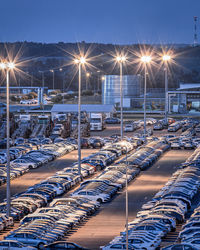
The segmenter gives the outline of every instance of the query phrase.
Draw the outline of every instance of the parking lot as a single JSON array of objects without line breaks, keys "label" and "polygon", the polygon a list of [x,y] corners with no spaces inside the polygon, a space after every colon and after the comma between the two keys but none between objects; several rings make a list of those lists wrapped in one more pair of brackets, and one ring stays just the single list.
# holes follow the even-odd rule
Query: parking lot
[{"label": "parking lot", "polygon": [[[65,237],[65,239],[71,242],[75,242],[84,247],[91,249],[99,249],[99,247],[105,245],[109,242],[122,231],[124,230],[125,222],[125,191],[121,190],[109,203],[103,203],[98,211],[83,222],[82,222],[71,230]],[[159,191],[180,165],[182,163],[193,153],[193,150],[171,150],[164,153],[159,159],[159,160],[146,170],[141,172],[139,176],[129,183],[128,191],[129,195],[129,221],[135,219],[137,213],[141,208],[143,204],[152,198],[155,193]],[[32,169],[26,174],[11,181],[11,195],[25,191],[29,187],[45,179],[66,167],[71,165],[73,162],[77,161],[77,151],[73,151],[61,157],[60,157],[54,161],[48,163],[39,168]],[[120,129],[118,125],[108,125],[106,130],[98,132],[92,132],[90,136],[108,137],[113,134],[119,134]],[[92,154],[99,149],[82,149],[82,158]],[[0,200],[3,201],[6,197],[6,184],[0,187]],[[168,133],[166,129],[161,131],[154,131],[154,136],[161,136]],[[79,186],[75,186],[72,190],[66,193],[63,197],[67,197]],[[3,239],[5,235],[7,235],[10,230],[8,230],[0,235],[0,239]],[[125,136],[133,136],[137,131],[133,132],[124,133]],[[18,228],[19,223],[16,223],[13,229]],[[180,130],[174,134],[178,135],[182,132]]]},{"label": "parking lot", "polygon": [[[67,240],[75,242],[81,245],[90,249],[99,249],[99,247],[106,244],[116,236],[120,234],[120,232],[124,230],[125,224],[125,191],[123,191],[109,203],[103,205],[95,216],[92,216],[84,225],[77,228],[71,235],[67,236]],[[141,173],[135,180],[130,183],[128,187],[129,199],[129,221],[133,220],[136,216],[136,214],[141,208],[142,204],[151,199],[154,194],[166,183],[168,179],[181,163],[185,161],[189,157],[193,151],[189,150],[184,150],[180,151],[174,150],[170,150],[163,155],[154,165],[147,170]]]},{"label": "parking lot", "polygon": [[[77,161],[77,151],[73,151],[68,154],[61,157],[56,160],[36,169],[33,169],[29,172],[22,176],[18,178],[11,181],[11,195],[25,191],[28,187],[40,182],[41,181],[57,172],[58,171],[70,165],[74,162]],[[0,187],[0,201],[2,202],[6,197],[6,184]],[[96,149],[85,149],[83,150],[82,151],[82,157],[86,157],[91,154],[97,151]]]}]

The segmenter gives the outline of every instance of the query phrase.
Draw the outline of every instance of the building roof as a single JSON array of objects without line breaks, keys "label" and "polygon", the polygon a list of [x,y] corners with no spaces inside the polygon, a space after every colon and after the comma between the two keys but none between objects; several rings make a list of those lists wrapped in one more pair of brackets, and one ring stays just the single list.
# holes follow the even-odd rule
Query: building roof
[{"label": "building roof", "polygon": [[176,90],[182,90],[193,89],[200,88],[200,83],[180,83],[179,88]]},{"label": "building roof", "polygon": [[[81,107],[81,111],[85,111],[89,113],[99,113],[103,112],[104,113],[115,112],[115,108],[114,105],[109,105],[111,104],[106,105],[102,104],[82,104]],[[78,112],[78,105],[76,104],[54,104],[51,110],[51,112],[62,112],[67,113],[74,112]]]}]

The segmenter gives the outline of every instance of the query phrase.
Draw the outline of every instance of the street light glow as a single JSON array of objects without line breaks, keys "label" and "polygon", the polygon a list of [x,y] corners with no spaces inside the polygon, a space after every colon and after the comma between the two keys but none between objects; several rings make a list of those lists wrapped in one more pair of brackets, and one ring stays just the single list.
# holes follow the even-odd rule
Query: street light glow
[{"label": "street light glow", "polygon": [[82,65],[83,64],[86,62],[86,59],[83,57],[81,57],[79,61]]},{"label": "street light glow", "polygon": [[126,57],[124,56],[122,56],[121,59],[122,62],[126,61]]},{"label": "street light glow", "polygon": [[90,73],[88,71],[86,74],[87,77],[90,77]]},{"label": "street light glow", "polygon": [[79,64],[85,64],[86,63],[86,59],[84,57],[80,57],[80,59],[76,59],[78,58],[74,59],[74,63],[77,64],[81,63]]},{"label": "street light glow", "polygon": [[15,64],[12,62],[8,62],[4,63],[0,63],[0,68],[3,69],[14,69],[15,68]]},{"label": "street light glow", "polygon": [[15,64],[13,62],[9,62],[8,61],[7,66],[9,69],[14,69],[15,68]]},{"label": "street light glow", "polygon": [[105,79],[105,77],[103,75],[102,78],[103,82]]},{"label": "street light glow", "polygon": [[117,62],[125,62],[126,61],[126,57],[124,56],[117,56],[116,59]]},{"label": "street light glow", "polygon": [[74,63],[77,64],[79,63],[79,60],[78,59],[74,59]]},{"label": "street light glow", "polygon": [[171,58],[171,56],[169,55],[163,55],[162,60],[165,61],[169,61]]},{"label": "street light glow", "polygon": [[6,64],[4,63],[0,63],[0,67],[1,69],[5,69],[6,68]]},{"label": "street light glow", "polygon": [[142,56],[141,59],[141,61],[145,63],[149,63],[151,61],[151,57],[149,56]]}]

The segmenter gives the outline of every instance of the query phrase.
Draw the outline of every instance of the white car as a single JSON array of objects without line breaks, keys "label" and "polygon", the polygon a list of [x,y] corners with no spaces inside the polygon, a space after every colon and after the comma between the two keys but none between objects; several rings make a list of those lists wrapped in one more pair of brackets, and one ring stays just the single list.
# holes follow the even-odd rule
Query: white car
[{"label": "white car", "polygon": [[37,248],[25,245],[20,242],[13,240],[3,240],[1,241],[0,242],[0,250],[6,250],[8,249],[17,250],[21,249],[19,250],[30,250],[35,249]]},{"label": "white car", "polygon": [[24,166],[30,168],[37,168],[37,164],[33,162],[29,162],[28,160],[21,158],[23,159],[19,158],[18,159],[11,161],[11,165],[15,165],[15,163],[19,164],[20,166]]},{"label": "white car", "polygon": [[181,144],[178,142],[172,142],[171,145],[171,149],[181,149]]},{"label": "white car", "polygon": [[132,124],[126,124],[124,128],[124,132],[133,132],[134,130],[134,125]]},{"label": "white car", "polygon": [[109,201],[111,197],[109,195],[96,192],[93,190],[80,190],[78,191],[77,191],[71,194],[72,197],[76,196],[89,199],[89,200],[96,201],[100,202],[100,203]]},{"label": "white car", "polygon": [[5,239],[10,240],[18,240],[18,241],[28,245],[31,245],[36,247],[40,249],[46,244],[47,244],[51,243],[45,239],[37,237],[39,236],[33,233],[14,232],[9,235],[5,237]]}]

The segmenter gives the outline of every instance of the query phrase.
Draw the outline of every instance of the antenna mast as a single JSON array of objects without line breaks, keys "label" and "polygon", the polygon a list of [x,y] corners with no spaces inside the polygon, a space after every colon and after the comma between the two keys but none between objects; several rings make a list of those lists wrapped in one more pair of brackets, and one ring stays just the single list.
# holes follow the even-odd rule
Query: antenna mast
[{"label": "antenna mast", "polygon": [[196,47],[198,43],[197,36],[197,21],[198,17],[196,16],[194,16],[194,45],[193,43],[194,47]]}]

